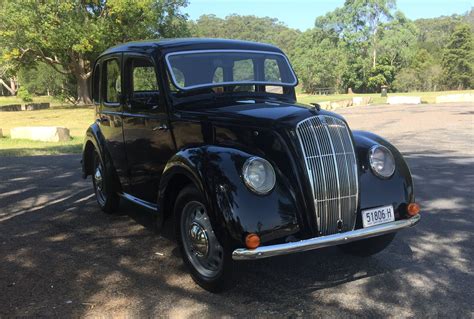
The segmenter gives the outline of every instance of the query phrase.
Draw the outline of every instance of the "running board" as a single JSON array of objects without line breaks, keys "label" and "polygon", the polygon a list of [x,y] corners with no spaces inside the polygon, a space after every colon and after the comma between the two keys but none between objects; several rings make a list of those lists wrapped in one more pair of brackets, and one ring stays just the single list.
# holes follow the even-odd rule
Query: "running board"
[{"label": "running board", "polygon": [[129,194],[125,193],[118,193],[118,194],[120,197],[133,203],[140,206],[153,211],[156,213],[158,213],[158,205],[154,204],[144,200],[138,198]]}]

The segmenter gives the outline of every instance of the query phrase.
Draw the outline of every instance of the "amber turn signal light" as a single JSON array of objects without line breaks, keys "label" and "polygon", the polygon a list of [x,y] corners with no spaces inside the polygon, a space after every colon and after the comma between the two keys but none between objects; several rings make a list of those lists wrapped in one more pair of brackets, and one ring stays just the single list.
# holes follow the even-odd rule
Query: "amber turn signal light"
[{"label": "amber turn signal light", "polygon": [[246,247],[249,249],[256,249],[260,244],[260,239],[258,235],[253,233],[246,235],[245,241]]},{"label": "amber turn signal light", "polygon": [[420,206],[416,203],[410,203],[407,208],[407,211],[410,216],[414,216],[418,214],[420,211]]}]

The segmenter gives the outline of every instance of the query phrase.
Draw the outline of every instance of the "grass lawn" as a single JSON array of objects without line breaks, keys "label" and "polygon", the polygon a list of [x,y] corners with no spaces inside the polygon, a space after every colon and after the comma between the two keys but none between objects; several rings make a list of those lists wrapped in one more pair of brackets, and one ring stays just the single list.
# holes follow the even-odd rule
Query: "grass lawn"
[{"label": "grass lawn", "polygon": [[45,142],[26,140],[15,139],[13,140],[8,137],[0,138],[0,156],[25,156],[48,155],[70,154],[75,153],[80,153],[82,150],[83,137],[72,137],[71,141],[63,142]]},{"label": "grass lawn", "polygon": [[[94,119],[94,109],[89,107],[82,108],[53,108],[45,110],[14,112],[0,112],[0,127],[3,131],[4,138],[0,138],[0,156],[14,156],[51,155],[69,153],[80,153],[85,132],[89,125],[93,123]],[[44,142],[25,140],[12,140],[9,136],[11,128],[19,126],[61,126],[69,129],[72,139],[66,142]]]}]

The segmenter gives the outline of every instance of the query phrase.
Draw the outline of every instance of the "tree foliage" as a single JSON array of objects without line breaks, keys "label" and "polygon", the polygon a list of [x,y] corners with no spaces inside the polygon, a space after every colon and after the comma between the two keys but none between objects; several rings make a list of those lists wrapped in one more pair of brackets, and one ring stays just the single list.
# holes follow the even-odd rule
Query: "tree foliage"
[{"label": "tree foliage", "polygon": [[443,75],[443,81],[447,86],[460,89],[471,88],[474,84],[474,45],[472,32],[468,24],[461,24],[454,30],[444,51],[442,59]]},{"label": "tree foliage", "polygon": [[230,15],[223,19],[219,18],[214,15],[202,15],[198,20],[189,22],[189,28],[192,35],[196,37],[237,39],[251,41],[267,43],[273,44],[281,48],[286,52],[292,52],[295,47],[295,43],[301,31],[289,28],[277,19],[268,17],[244,16],[235,15]]},{"label": "tree foliage", "polygon": [[396,8],[396,0],[346,0],[342,6],[315,19],[314,27],[304,32],[290,28],[277,19],[265,17],[230,15],[222,19],[214,15],[203,15],[195,21],[190,21],[179,10],[187,4],[187,0],[67,0],[22,1],[0,0],[0,93],[15,94],[19,86],[24,86],[32,94],[44,94],[48,92],[55,95],[72,96],[83,102],[89,102],[88,85],[92,62],[104,49],[122,42],[153,38],[194,36],[199,37],[239,39],[273,44],[281,48],[290,58],[304,91],[314,93],[325,87],[342,93],[350,89],[355,92],[378,92],[383,84],[395,91],[430,90],[468,88],[473,88],[473,53],[474,9],[465,14],[412,21]]},{"label": "tree foliage", "polygon": [[77,85],[77,97],[82,102],[89,103],[88,80],[91,73],[91,64],[100,52],[113,45],[123,42],[148,38],[156,38],[182,36],[186,31],[185,16],[178,10],[187,4],[186,0],[80,0],[57,1],[53,0],[37,1],[32,0],[18,1],[12,1],[4,0],[0,9],[0,43],[4,50],[4,60],[13,61],[21,65],[30,65],[38,61],[46,63],[59,73],[67,75],[72,75]]}]

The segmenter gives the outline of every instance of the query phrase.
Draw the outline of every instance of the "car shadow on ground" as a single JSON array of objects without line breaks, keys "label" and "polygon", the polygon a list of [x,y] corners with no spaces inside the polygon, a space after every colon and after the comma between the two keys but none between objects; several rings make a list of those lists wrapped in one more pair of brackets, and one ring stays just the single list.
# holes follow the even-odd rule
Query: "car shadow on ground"
[{"label": "car shadow on ground", "polygon": [[447,156],[448,151],[434,154],[405,154],[414,175],[417,197],[423,208],[423,219],[417,227],[399,233],[394,242],[386,251],[370,258],[358,258],[345,255],[334,248],[236,264],[236,287],[219,294],[208,293],[194,284],[182,263],[171,230],[154,233],[153,218],[131,204],[121,204],[119,214],[107,215],[100,212],[91,191],[90,180],[80,180],[79,156],[59,156],[20,158],[0,158],[0,257],[0,286],[4,292],[0,296],[0,316],[56,316],[60,317],[97,315],[148,316],[200,316],[211,317],[227,315],[242,316],[386,316],[445,316],[468,317],[472,310],[473,291],[472,272],[473,212],[472,193],[473,164],[471,157]]}]

